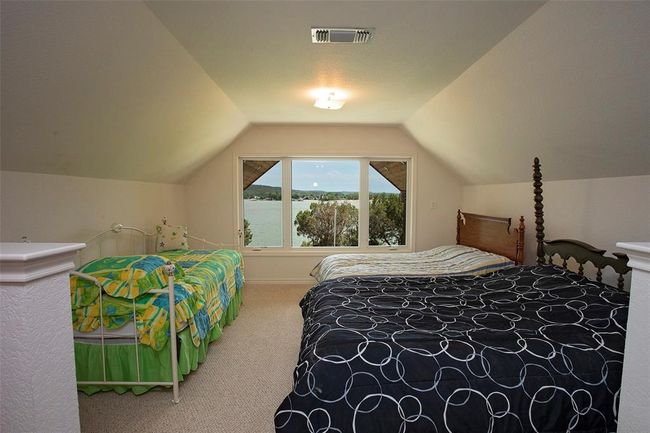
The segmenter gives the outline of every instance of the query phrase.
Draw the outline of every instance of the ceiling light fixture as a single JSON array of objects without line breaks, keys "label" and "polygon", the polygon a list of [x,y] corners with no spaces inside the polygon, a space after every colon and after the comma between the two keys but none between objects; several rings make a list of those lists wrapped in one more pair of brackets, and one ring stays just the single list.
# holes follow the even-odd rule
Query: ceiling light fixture
[{"label": "ceiling light fixture", "polygon": [[346,101],[347,95],[345,92],[335,89],[319,89],[311,93],[316,97],[314,104],[314,107],[322,109],[335,110],[342,108]]}]

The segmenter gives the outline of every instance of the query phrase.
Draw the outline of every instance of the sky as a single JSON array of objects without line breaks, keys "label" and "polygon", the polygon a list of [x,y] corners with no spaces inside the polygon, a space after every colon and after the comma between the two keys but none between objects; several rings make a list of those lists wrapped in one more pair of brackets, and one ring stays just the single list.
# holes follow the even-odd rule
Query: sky
[{"label": "sky", "polygon": [[[351,160],[292,160],[292,188],[298,190],[345,191],[355,192],[359,191],[359,177],[360,165],[359,161]],[[374,169],[370,166],[369,177],[369,192],[381,192],[398,193],[399,191]],[[281,186],[281,164],[277,164],[253,184],[260,185]]]}]

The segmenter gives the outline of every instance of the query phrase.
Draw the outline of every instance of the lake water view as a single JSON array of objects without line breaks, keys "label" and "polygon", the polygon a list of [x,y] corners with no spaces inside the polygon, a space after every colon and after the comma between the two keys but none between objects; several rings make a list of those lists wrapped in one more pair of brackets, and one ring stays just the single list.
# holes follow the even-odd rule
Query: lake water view
[{"label": "lake water view", "polygon": [[[254,200],[246,199],[244,202],[244,216],[248,220],[253,237],[252,241],[249,246],[282,246],[282,202],[273,200]],[[295,221],[296,216],[300,211],[309,209],[311,203],[319,202],[315,200],[292,200],[292,221]],[[309,238],[299,236],[296,232],[296,227],[292,223],[292,246],[299,246]],[[337,200],[341,203],[347,202],[359,209],[359,200]]]}]

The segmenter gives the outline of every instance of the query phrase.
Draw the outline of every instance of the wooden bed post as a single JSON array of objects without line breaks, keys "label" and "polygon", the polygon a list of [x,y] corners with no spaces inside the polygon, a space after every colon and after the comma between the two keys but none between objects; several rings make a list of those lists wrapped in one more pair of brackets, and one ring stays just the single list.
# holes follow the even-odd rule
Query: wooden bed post
[{"label": "wooden bed post", "polygon": [[459,245],[460,243],[460,235],[462,220],[461,211],[462,210],[458,209],[457,216],[457,227],[456,240],[456,244]]},{"label": "wooden bed post", "polygon": [[536,237],[537,243],[537,264],[545,264],[544,239],[545,236],[544,231],[544,220],[542,188],[542,179],[541,166],[539,158],[535,157],[533,167],[534,169],[533,174],[533,178],[535,210]]}]

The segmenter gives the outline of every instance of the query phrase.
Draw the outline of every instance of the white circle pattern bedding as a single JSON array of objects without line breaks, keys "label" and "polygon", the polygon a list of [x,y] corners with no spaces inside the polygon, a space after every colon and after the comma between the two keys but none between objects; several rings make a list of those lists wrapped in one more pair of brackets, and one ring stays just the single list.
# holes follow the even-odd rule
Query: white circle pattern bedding
[{"label": "white circle pattern bedding", "polygon": [[276,432],[358,432],[473,432],[607,432],[615,430],[629,297],[626,293],[555,266],[525,266],[511,268],[480,277],[365,276],[331,279],[313,287],[301,302],[305,322],[294,387],[275,413]]}]

